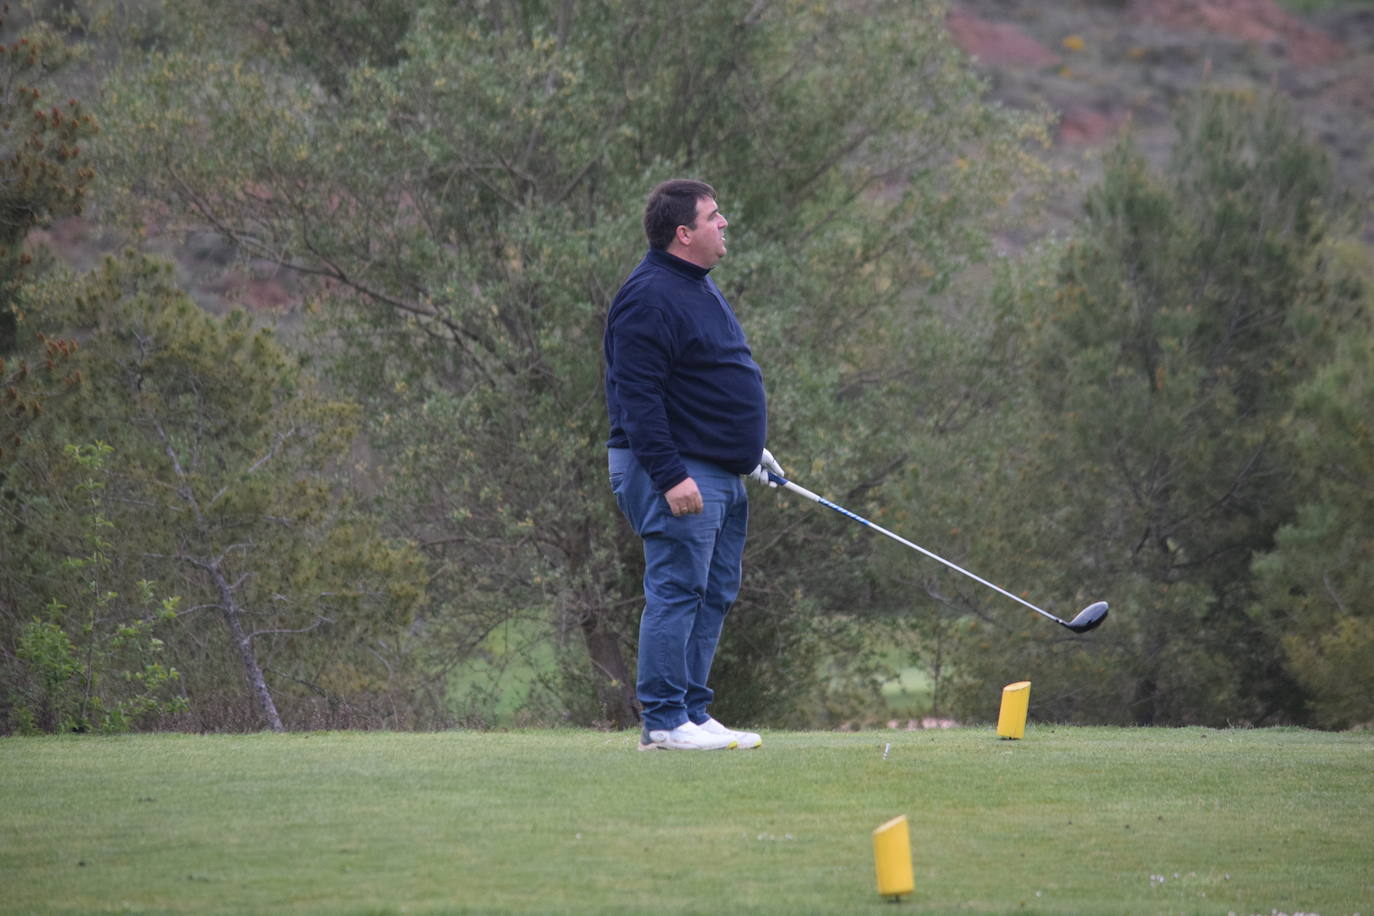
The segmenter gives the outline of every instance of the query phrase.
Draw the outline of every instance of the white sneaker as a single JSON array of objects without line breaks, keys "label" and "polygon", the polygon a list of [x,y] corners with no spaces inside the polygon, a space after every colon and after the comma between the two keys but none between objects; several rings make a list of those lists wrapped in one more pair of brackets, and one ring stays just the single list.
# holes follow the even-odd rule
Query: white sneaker
[{"label": "white sneaker", "polygon": [[642,734],[639,751],[664,750],[717,750],[736,748],[736,739],[734,733],[722,734],[711,733],[689,721],[671,730],[645,730]]},{"label": "white sneaker", "polygon": [[755,733],[729,729],[713,718],[708,718],[707,722],[701,723],[698,727],[709,734],[723,737],[728,736],[734,738],[739,749],[752,749],[760,747],[762,743],[761,736]]}]

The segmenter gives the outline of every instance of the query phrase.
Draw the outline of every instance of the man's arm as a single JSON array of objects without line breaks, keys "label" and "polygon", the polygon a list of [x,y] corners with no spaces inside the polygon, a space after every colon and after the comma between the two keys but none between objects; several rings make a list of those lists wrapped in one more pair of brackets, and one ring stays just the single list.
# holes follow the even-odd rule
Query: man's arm
[{"label": "man's arm", "polygon": [[607,383],[614,386],[619,409],[617,420],[624,431],[637,460],[642,464],[659,490],[665,494],[687,481],[688,473],[672,439],[663,398],[663,388],[670,374],[673,358],[673,336],[659,310],[651,307],[638,307],[622,313],[611,328],[608,357],[612,363]]}]

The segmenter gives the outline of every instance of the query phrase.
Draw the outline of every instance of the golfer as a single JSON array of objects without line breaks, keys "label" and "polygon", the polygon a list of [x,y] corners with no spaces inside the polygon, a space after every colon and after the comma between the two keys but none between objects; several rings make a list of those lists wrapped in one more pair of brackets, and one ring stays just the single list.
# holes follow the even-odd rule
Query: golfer
[{"label": "golfer", "polygon": [[637,691],[644,717],[640,750],[706,750],[760,747],[760,735],[729,729],[708,714],[713,695],[707,681],[725,617],[739,590],[749,507],[741,474],[768,483],[768,471],[784,474],[766,448],[767,412],[763,379],[737,318],[708,273],[726,253],[726,225],[710,184],[681,179],[662,183],[649,194],[643,219],[649,250],[612,301],[604,337],[610,482],[619,507],[643,541],[645,605],[640,624]]}]

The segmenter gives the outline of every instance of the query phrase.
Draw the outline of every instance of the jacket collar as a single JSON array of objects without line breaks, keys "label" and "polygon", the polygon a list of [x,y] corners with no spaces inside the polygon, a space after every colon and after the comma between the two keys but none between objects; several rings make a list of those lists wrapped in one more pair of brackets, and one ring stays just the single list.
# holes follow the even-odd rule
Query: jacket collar
[{"label": "jacket collar", "polygon": [[705,279],[709,273],[710,269],[701,267],[670,254],[662,249],[650,248],[645,259],[653,264],[667,268],[687,278],[699,281]]}]

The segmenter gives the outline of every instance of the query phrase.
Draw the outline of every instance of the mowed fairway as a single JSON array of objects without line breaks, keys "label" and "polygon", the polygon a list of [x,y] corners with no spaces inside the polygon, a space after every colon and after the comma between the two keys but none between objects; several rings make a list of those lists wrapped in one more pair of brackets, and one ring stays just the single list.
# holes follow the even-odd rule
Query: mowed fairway
[{"label": "mowed fairway", "polygon": [[[764,749],[749,752],[637,754],[635,734],[563,731],[18,738],[0,739],[0,910],[9,913],[179,912],[292,913],[1043,913],[1374,914],[1374,732],[1335,734],[1291,730],[1117,729],[1031,726],[1021,742],[999,740],[991,728],[865,733],[765,733]],[[917,892],[896,908],[876,896],[870,831],[898,813],[910,818]]]}]

